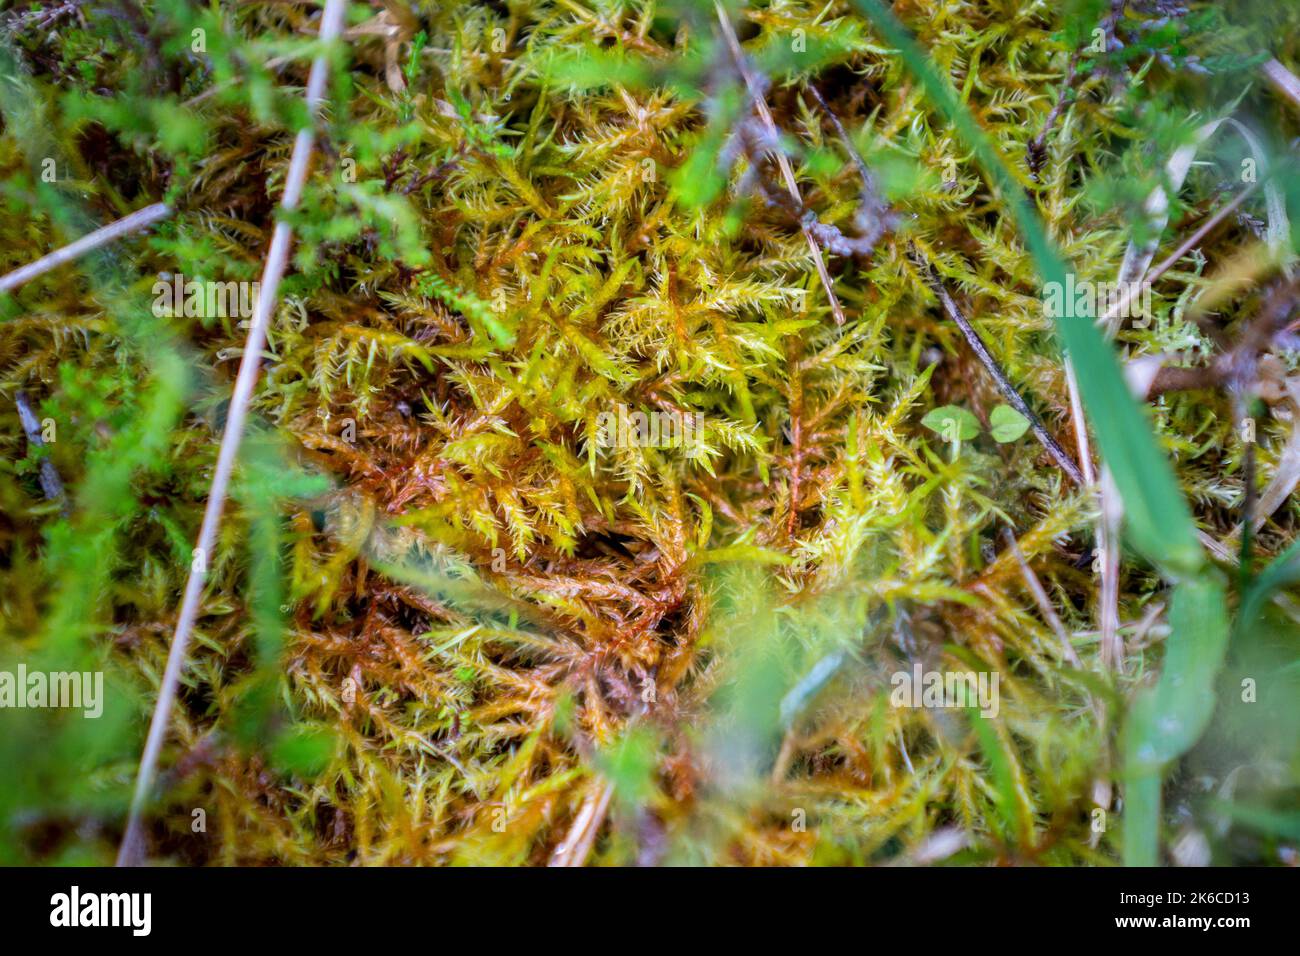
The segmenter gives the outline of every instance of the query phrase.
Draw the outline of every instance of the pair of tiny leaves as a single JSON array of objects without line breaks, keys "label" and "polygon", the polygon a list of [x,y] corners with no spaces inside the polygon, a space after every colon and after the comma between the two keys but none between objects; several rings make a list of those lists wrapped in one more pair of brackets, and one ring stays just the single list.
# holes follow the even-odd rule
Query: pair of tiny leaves
[{"label": "pair of tiny leaves", "polygon": [[[968,441],[979,435],[980,423],[973,413],[963,407],[950,405],[931,410],[922,420],[922,424],[939,434],[944,441]],[[989,414],[990,434],[998,443],[1009,443],[1018,439],[1028,430],[1030,422],[1011,406],[999,405]]]}]

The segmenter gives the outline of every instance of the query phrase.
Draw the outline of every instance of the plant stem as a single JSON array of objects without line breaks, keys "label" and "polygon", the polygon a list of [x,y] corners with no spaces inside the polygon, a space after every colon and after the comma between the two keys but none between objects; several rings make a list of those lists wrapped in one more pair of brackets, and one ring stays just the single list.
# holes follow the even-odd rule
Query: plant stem
[{"label": "plant stem", "polygon": [[0,277],[0,293],[9,292],[26,282],[130,233],[136,232],[169,215],[172,210],[166,203],[155,203],[96,230],[29,264]]},{"label": "plant stem", "polygon": [[[267,327],[278,296],[278,286],[285,271],[293,229],[282,215],[276,225],[262,275],[260,292],[251,322],[227,416],[216,467],[197,544],[198,561],[192,565],[139,768],[126,830],[117,859],[118,866],[137,865],[142,862],[141,815],[153,785],[158,760],[202,594],[208,560],[211,556],[258,373]],[[280,207],[282,214],[292,211],[299,202],[314,145],[315,130],[311,124],[297,133]],[[314,117],[323,101],[329,61],[323,52],[312,63],[306,93],[307,112]],[[320,39],[327,43],[338,37],[347,0],[327,0],[321,19]]]}]

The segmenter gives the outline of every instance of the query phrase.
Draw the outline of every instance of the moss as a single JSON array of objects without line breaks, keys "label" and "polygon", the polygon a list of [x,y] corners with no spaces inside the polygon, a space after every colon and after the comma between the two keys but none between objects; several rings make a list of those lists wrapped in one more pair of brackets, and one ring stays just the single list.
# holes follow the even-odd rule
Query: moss
[{"label": "moss", "polygon": [[[995,441],[1006,399],[933,294],[927,261],[1046,429],[1076,457],[1064,367],[1031,258],[963,142],[854,5],[780,0],[734,14],[746,69],[737,68],[711,4],[521,2],[353,6],[337,66],[255,401],[257,422],[215,556],[149,822],[151,856],[193,864],[663,862],[826,864],[930,859],[946,845],[949,861],[1104,865],[1120,860],[1118,727],[1161,661],[1169,589],[1138,555],[1126,552],[1119,581],[1124,659],[1107,668],[1098,635],[1093,496],[1074,486],[1030,432]],[[26,92],[3,99],[1,273],[139,205],[166,199],[177,212],[159,227],[0,300],[0,392],[27,391],[58,438],[32,453],[11,400],[0,407],[0,658],[103,667],[114,690],[107,720],[1,713],[0,760],[21,769],[0,798],[0,853],[15,861],[110,860],[200,522],[244,329],[238,316],[154,315],[155,281],[255,281],[271,234],[314,42],[312,6],[131,3],[131,18],[106,5],[10,12],[4,66]],[[947,3],[894,5],[1004,159],[1079,279],[1111,282],[1169,155],[1207,115],[1253,115],[1278,169],[1298,115],[1255,79],[1260,48],[1295,68],[1296,12],[1274,7],[1232,17],[1208,5],[1126,4]],[[1201,530],[1221,541],[1240,523],[1244,458],[1232,388],[1167,393],[1152,402],[1153,425]],[[1176,350],[1201,365],[1217,346],[1188,310],[1273,216],[1262,189],[1153,287],[1153,323],[1119,332],[1129,359]],[[1269,641],[1247,629],[1225,675],[1218,722],[1188,762],[1222,785],[1233,765],[1293,759],[1292,714],[1234,710],[1242,669],[1295,663],[1295,626],[1272,621]],[[889,705],[892,675],[922,669],[998,674],[998,716]],[[1164,253],[1237,190],[1242,156],[1224,136],[1174,199]],[[1214,325],[1227,342],[1246,337],[1269,292],[1296,290],[1275,270],[1230,293]],[[1262,488],[1284,468],[1292,423],[1280,397],[1258,420],[1253,479]],[[1288,843],[1241,822],[1213,846],[1222,862],[1273,862]],[[1211,832],[1216,811],[1174,774],[1164,814]],[[1261,562],[1293,542],[1296,511],[1288,501],[1255,539]],[[47,455],[71,491],[70,515],[42,497],[36,456]],[[954,443],[925,425],[937,411],[974,418],[973,437]],[[1300,783],[1259,774],[1247,796],[1264,809]],[[1055,616],[1038,605],[1002,529],[1010,527]],[[754,114],[745,70],[770,107],[776,138]],[[774,147],[792,164],[796,196],[769,155]],[[1287,375],[1294,357],[1281,337],[1268,343]],[[1125,43],[1089,53],[1094,28]]]}]

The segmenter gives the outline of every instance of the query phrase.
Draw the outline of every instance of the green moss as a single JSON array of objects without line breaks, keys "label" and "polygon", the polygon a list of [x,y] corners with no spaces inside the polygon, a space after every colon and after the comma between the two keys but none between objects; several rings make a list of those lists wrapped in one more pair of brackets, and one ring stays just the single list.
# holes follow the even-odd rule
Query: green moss
[{"label": "green moss", "polygon": [[[257,423],[218,544],[148,823],[151,855],[188,863],[545,863],[560,851],[593,862],[863,863],[923,858],[950,827],[965,834],[953,863],[1115,864],[1123,855],[1118,807],[1098,795],[1123,787],[1118,727],[1163,663],[1169,590],[1141,555],[1192,576],[1227,614],[1213,574],[1173,553],[1193,524],[1140,518],[1184,498],[1199,530],[1224,541],[1241,520],[1244,450],[1230,391],[1169,392],[1151,403],[1152,427],[1101,438],[1109,382],[1079,367],[1102,448],[1153,468],[1120,469],[1133,539],[1119,578],[1125,656],[1103,667],[1092,560],[1095,505],[1045,454],[939,306],[910,249],[929,262],[1006,373],[1062,445],[1075,454],[1064,367],[1032,255],[1053,242],[1077,279],[1113,282],[1128,242],[1148,240],[1138,211],[1190,130],[1232,109],[1255,116],[1272,170],[1293,194],[1297,113],[1255,79],[1259,49],[1295,68],[1296,13],[1271,6],[1236,18],[1201,4],[1163,24],[1139,2],[1123,17],[1124,51],[1085,52],[1109,4],[948,3],[893,6],[957,93],[952,104],[926,98],[885,36],[851,4],[779,0],[732,15],[779,135],[758,122],[712,4],[521,2],[353,6],[334,77],[255,402]],[[57,26],[19,10],[2,52],[0,274],[144,204],[166,199],[177,212],[153,230],[28,284],[0,304],[0,665],[105,668],[114,692],[102,722],[52,712],[0,713],[0,764],[21,768],[0,794],[0,860],[111,860],[204,504],[244,330],[238,316],[154,315],[151,288],[175,274],[208,281],[255,281],[269,241],[314,44],[314,7],[257,3],[206,7],[155,0],[134,25],[87,3]],[[1166,754],[1222,782],[1236,764],[1295,766],[1293,735],[1243,732],[1284,719],[1267,705],[1239,711],[1244,662],[1279,659],[1268,693],[1294,694],[1295,625],[1257,622],[1284,569],[1274,569],[1239,629],[1213,704],[1154,694],[1207,730]],[[1196,365],[1215,347],[1188,310],[1256,240],[1252,219],[1233,219],[1155,283],[1151,324],[1121,328],[1118,346],[1129,359],[1179,349]],[[1251,822],[1231,825],[1175,774],[1165,786],[1164,830],[1142,832],[1150,853],[1170,843],[1175,808],[1208,833],[1221,862],[1274,862],[1292,837],[1257,835],[1295,781],[1257,774],[1246,788]],[[890,705],[891,676],[922,668],[999,675],[998,716]],[[1161,257],[1238,188],[1242,148],[1219,136],[1173,200]],[[1226,341],[1241,340],[1270,295],[1295,293],[1275,269],[1223,297],[1215,320]],[[1285,467],[1291,424],[1281,399],[1256,420],[1255,479],[1261,488]],[[33,453],[10,398],[21,387],[57,425],[57,440]],[[1001,536],[1009,525],[1071,643],[1066,649]],[[1297,514],[1288,501],[1255,538],[1262,557],[1290,546]],[[70,490],[70,514],[43,499],[36,458],[46,456]],[[1046,227],[1026,242],[1007,213],[1014,196]],[[839,325],[807,237],[816,241],[846,321]],[[800,195],[792,200],[769,149],[789,158]],[[1244,217],[1276,216],[1262,189],[1241,206]],[[971,420],[955,444],[936,432],[956,413]],[[1281,338],[1267,343],[1286,374],[1294,358]],[[967,123],[989,138],[991,156],[970,149]],[[984,177],[991,157],[1009,170],[995,191]]]}]

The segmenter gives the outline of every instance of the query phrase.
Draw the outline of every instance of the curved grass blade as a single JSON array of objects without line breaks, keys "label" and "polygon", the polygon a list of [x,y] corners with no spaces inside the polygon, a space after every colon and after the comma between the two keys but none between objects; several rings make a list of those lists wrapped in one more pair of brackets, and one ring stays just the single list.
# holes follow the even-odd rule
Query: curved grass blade
[{"label": "curved grass blade", "polygon": [[1161,777],[1165,767],[1192,747],[1204,731],[1214,712],[1214,681],[1227,646],[1229,630],[1226,609],[1226,585],[1220,572],[1210,570],[1199,578],[1181,582],[1174,588],[1169,615],[1171,632],[1161,677],[1155,687],[1141,693],[1132,705],[1123,735],[1126,796],[1124,862],[1134,866],[1153,866],[1157,860]]}]

